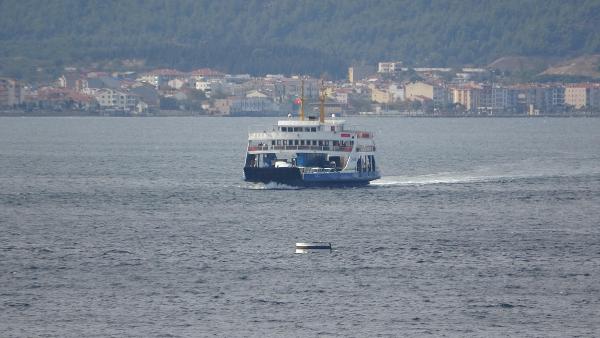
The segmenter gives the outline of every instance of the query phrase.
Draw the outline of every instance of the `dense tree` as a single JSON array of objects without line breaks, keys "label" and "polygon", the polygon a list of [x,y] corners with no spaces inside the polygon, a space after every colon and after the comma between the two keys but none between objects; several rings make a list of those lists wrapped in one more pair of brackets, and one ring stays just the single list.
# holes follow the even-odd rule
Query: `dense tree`
[{"label": "dense tree", "polygon": [[345,69],[352,61],[372,63],[382,60],[402,60],[411,65],[452,66],[466,64],[483,64],[505,55],[546,56],[566,56],[600,52],[600,31],[596,27],[600,19],[600,2],[596,0],[502,0],[422,1],[400,0],[321,0],[317,1],[277,0],[176,0],[60,0],[50,1],[28,0],[1,0],[0,6],[0,73],[9,69],[21,76],[31,76],[30,65],[41,65],[49,69],[63,65],[132,58],[145,59],[147,66],[189,68],[209,66],[229,72],[268,73],[310,73],[317,75],[327,72],[337,77],[345,75]]}]

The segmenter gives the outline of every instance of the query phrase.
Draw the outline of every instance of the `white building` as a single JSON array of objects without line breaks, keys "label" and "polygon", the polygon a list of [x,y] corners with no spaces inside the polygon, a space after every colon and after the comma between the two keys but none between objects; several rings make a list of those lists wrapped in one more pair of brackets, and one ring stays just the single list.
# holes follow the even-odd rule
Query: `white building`
[{"label": "white building", "polygon": [[405,91],[405,100],[417,100],[422,101],[423,99],[432,100],[436,104],[445,104],[451,101],[450,95],[448,91],[443,87],[435,84],[431,84],[423,82],[415,82],[406,84],[404,89]]},{"label": "white building", "polygon": [[401,86],[397,84],[390,84],[388,88],[388,92],[392,95],[393,101],[404,101],[405,99],[405,92],[404,87]]},{"label": "white building", "polygon": [[93,94],[95,98],[99,104],[101,108],[105,108],[131,111],[135,110],[139,100],[137,96],[126,92],[112,89],[100,89]]},{"label": "white building", "polygon": [[178,90],[182,88],[186,85],[187,82],[179,78],[174,78],[176,79],[169,80],[167,83],[168,86],[174,89],[178,89]]},{"label": "white building", "polygon": [[394,73],[400,71],[402,66],[402,62],[379,62],[378,65],[378,73]]}]

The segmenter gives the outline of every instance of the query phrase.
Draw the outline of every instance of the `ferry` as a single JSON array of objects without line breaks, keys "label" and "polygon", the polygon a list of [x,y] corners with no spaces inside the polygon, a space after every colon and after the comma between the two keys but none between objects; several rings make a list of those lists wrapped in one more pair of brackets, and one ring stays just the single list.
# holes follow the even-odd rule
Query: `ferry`
[{"label": "ferry", "polygon": [[309,116],[305,120],[303,86],[302,88],[299,117],[295,119],[289,114],[287,120],[281,120],[269,130],[261,129],[249,131],[244,173],[245,181],[265,184],[272,183],[303,187],[328,186],[362,186],[381,177],[375,154],[376,150],[373,133],[355,128],[347,127],[346,122],[333,116],[329,119],[325,119],[324,108],[325,95],[323,90],[320,97],[319,117]]}]

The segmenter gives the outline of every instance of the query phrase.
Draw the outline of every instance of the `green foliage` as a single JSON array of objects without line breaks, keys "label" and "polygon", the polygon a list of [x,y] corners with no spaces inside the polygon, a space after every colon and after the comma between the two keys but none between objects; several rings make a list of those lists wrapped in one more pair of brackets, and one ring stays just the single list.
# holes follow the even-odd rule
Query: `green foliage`
[{"label": "green foliage", "polygon": [[202,111],[202,103],[207,99],[203,91],[192,89],[191,89],[187,91],[187,99],[181,102],[183,106],[184,106],[186,110],[195,111]]},{"label": "green foliage", "polygon": [[401,0],[322,0],[318,1],[210,0],[58,0],[50,1],[28,0],[2,0],[0,4],[0,58],[13,64],[5,67],[22,69],[15,75],[30,76],[15,60],[25,58],[33,64],[49,62],[53,67],[129,58],[144,59],[149,67],[172,67],[184,69],[211,67],[225,71],[258,74],[273,73],[308,73],[318,76],[324,73],[343,78],[347,66],[354,62],[376,63],[381,60],[400,60],[415,66],[453,66],[467,64],[484,64],[505,55],[544,56],[566,56],[600,52],[600,31],[596,28],[600,18],[600,2],[596,0],[502,0],[423,1]]}]

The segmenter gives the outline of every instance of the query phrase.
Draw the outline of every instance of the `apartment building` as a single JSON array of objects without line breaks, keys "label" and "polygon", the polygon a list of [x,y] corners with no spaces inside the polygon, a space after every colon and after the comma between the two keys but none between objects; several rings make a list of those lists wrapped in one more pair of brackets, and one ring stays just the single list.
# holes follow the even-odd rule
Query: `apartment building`
[{"label": "apartment building", "polygon": [[21,83],[13,79],[8,78],[0,77],[0,106],[10,107],[21,104],[24,100],[24,91]]}]

